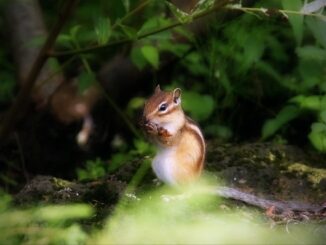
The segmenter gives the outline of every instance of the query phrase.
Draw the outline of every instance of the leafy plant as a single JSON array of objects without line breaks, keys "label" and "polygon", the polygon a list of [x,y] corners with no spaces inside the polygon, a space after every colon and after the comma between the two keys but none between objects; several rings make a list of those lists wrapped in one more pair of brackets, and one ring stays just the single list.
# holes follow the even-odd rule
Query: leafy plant
[{"label": "leafy plant", "polygon": [[131,149],[127,148],[120,148],[120,151],[114,153],[108,161],[104,161],[98,158],[94,160],[90,160],[86,162],[85,168],[77,168],[77,174],[78,180],[95,180],[100,178],[104,176],[108,173],[113,172],[119,168],[122,164],[126,164],[129,161],[139,157],[153,154],[154,150],[152,145],[145,141],[140,139],[135,139],[133,143],[133,147]]},{"label": "leafy plant", "polygon": [[184,109],[190,113],[191,117],[198,121],[203,121],[211,116],[216,105],[211,95],[201,95],[198,93],[191,91],[184,91],[182,96],[183,100],[183,105]]},{"label": "leafy plant", "polygon": [[87,161],[86,164],[85,168],[77,168],[77,172],[78,180],[82,181],[83,180],[93,180],[98,179],[104,176],[108,171],[107,163],[98,158],[96,159]]},{"label": "leafy plant", "polygon": [[[273,135],[292,120],[296,118],[305,116],[307,111],[315,115],[316,121],[311,124],[311,129],[308,138],[313,146],[318,150],[322,152],[326,152],[326,148],[325,121],[324,114],[326,110],[326,105],[325,84],[326,71],[324,68],[326,65],[326,56],[323,56],[324,52],[326,55],[326,40],[324,36],[326,26],[326,22],[314,18],[306,18],[304,22],[299,19],[292,19],[291,24],[297,40],[296,57],[298,61],[298,65],[295,69],[295,73],[290,75],[283,83],[295,94],[277,115],[274,119],[268,120],[263,127],[262,132],[262,138],[265,139]],[[310,37],[314,38],[314,47],[313,44],[301,42],[302,34],[304,28],[310,31]]]},{"label": "leafy plant", "polygon": [[95,31],[97,38],[98,44],[101,45],[105,45],[109,40],[112,32],[110,19],[99,17],[96,23],[95,27]]}]

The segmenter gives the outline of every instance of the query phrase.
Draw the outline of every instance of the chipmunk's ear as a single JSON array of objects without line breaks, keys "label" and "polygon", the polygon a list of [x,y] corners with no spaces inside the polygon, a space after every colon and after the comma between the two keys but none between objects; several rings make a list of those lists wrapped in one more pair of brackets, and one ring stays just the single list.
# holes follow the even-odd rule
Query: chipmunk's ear
[{"label": "chipmunk's ear", "polygon": [[154,92],[155,93],[161,92],[160,85],[158,84],[155,89]]},{"label": "chipmunk's ear", "polygon": [[176,88],[175,90],[174,88],[173,95],[173,99],[174,103],[179,104],[180,104],[181,100],[181,90],[180,88]]}]

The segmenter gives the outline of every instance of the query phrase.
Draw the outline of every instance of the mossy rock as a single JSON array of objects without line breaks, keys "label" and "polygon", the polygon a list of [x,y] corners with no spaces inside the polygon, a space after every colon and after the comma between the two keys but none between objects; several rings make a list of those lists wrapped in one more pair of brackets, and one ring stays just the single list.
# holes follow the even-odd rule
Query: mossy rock
[{"label": "mossy rock", "polygon": [[233,144],[219,144],[211,141],[208,146],[206,170],[215,174],[228,185],[259,195],[270,198],[282,200],[290,200],[310,202],[321,202],[325,201],[326,170],[321,167],[326,166],[325,156],[315,152],[305,151],[295,146],[287,145],[280,145],[271,143]]}]

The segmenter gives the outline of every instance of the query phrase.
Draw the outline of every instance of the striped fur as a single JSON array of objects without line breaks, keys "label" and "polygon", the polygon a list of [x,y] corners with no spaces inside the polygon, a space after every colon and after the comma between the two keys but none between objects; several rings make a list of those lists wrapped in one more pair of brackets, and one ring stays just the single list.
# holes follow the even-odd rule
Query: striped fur
[{"label": "striped fur", "polygon": [[[146,121],[156,126],[158,130],[162,128],[167,131],[167,134],[155,134],[149,135],[157,145],[157,153],[152,163],[152,168],[159,179],[168,184],[174,185],[178,184],[187,183],[192,181],[199,177],[203,168],[205,157],[205,143],[203,135],[197,124],[192,120],[184,115],[180,102],[181,89],[177,89],[172,92],[161,91],[158,87],[152,97],[151,96],[145,105],[143,115]],[[168,104],[166,111],[160,111],[159,109],[163,102]]]}]

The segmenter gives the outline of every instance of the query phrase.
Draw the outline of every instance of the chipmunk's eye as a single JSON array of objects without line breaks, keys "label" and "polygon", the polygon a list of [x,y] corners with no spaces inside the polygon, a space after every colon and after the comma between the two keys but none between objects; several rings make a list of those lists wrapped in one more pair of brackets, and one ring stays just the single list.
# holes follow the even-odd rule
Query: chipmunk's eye
[{"label": "chipmunk's eye", "polygon": [[159,106],[159,111],[163,112],[164,110],[165,112],[168,106],[168,104],[166,103],[164,103]]}]

